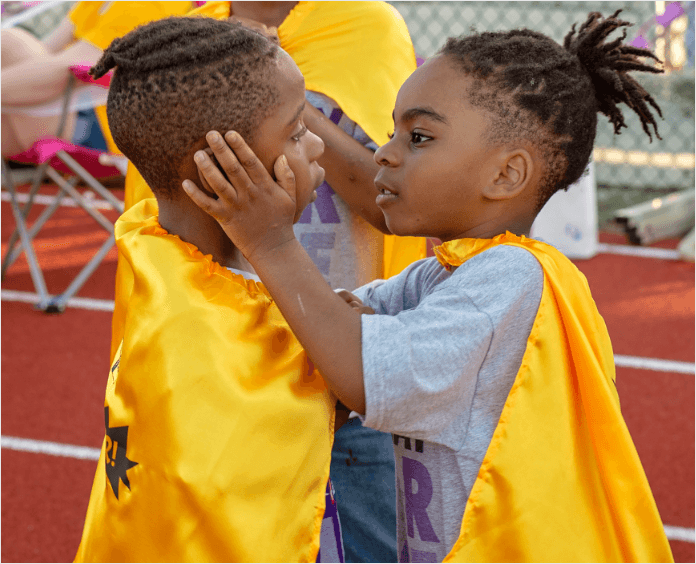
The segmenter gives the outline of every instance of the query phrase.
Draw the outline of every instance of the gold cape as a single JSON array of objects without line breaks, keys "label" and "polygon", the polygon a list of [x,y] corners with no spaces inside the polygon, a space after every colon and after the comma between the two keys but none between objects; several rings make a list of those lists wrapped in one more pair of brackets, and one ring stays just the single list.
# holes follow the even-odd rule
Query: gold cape
[{"label": "gold cape", "polygon": [[544,285],[540,305],[520,368],[510,392],[466,506],[459,538],[444,562],[673,562],[672,555],[652,493],[620,410],[612,348],[606,327],[593,301],[586,279],[562,253],[544,243],[507,233],[491,239],[464,239],[452,241],[435,248],[437,259],[447,267],[460,265],[470,258],[494,246],[504,244],[525,248],[535,256],[544,270]]},{"label": "gold cape", "polygon": [[[375,143],[382,145],[388,141],[388,133],[393,130],[392,113],[399,88],[416,68],[416,60],[407,26],[398,12],[391,5],[381,2],[310,2],[298,2],[278,29],[281,46],[293,58],[305,77],[307,90],[319,92],[333,99],[350,119],[359,124]],[[384,236],[383,277],[388,278],[398,273],[411,263],[426,256],[426,238]],[[119,260],[116,285],[116,306],[113,323],[112,359],[119,342],[122,326],[120,301],[126,301],[131,283],[129,274]],[[132,163],[126,176],[125,209],[146,198],[154,198],[153,193]],[[230,15],[230,2],[211,1],[188,14],[227,19]]]},{"label": "gold cape", "polygon": [[105,404],[106,434],[91,494],[84,530],[76,561],[265,562],[314,562],[318,551],[332,447],[335,399],[309,361],[264,286],[227,270],[193,246],[168,233],[158,224],[155,200],[145,200],[124,214],[116,225],[118,248],[133,270],[135,283],[125,321],[124,337],[108,377]]},{"label": "gold cape", "polygon": [[[121,37],[134,29],[138,26],[149,22],[171,16],[183,15],[192,9],[193,3],[185,1],[110,2],[93,1],[83,1],[77,3],[67,16],[75,27],[73,34],[75,39],[85,41],[104,51],[116,37]],[[106,106],[102,105],[94,108],[102,132],[105,138],[109,152],[116,154],[121,154],[109,131],[106,113]]]}]

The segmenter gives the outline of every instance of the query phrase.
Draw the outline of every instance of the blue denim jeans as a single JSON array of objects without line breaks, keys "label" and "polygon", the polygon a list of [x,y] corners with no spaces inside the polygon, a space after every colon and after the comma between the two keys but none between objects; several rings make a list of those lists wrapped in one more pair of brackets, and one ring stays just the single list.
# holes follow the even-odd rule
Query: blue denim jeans
[{"label": "blue denim jeans", "polygon": [[330,477],[334,487],[344,544],[346,562],[353,563],[376,562],[397,563],[396,538],[396,513],[395,468],[391,435],[362,426],[358,417],[349,420],[336,432],[333,446]]}]

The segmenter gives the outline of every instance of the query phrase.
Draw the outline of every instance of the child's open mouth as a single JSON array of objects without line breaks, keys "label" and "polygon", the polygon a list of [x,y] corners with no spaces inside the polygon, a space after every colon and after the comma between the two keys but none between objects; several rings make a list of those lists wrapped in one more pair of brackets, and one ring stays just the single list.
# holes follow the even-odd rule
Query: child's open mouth
[{"label": "child's open mouth", "polygon": [[389,187],[386,186],[380,182],[375,182],[376,187],[379,193],[376,199],[376,205],[380,206],[389,202],[397,198],[398,194]]}]

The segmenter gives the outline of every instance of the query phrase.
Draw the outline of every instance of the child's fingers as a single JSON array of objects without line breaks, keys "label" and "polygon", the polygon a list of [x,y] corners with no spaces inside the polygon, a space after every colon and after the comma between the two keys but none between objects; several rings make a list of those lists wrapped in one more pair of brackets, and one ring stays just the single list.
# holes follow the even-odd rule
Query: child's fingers
[{"label": "child's fingers", "polygon": [[[211,131],[206,135],[206,139],[216,158],[219,164],[236,191],[238,198],[246,199],[246,195],[254,190],[254,184],[231,147],[227,143],[217,131]],[[211,178],[206,178],[209,182]]]},{"label": "child's fingers", "polygon": [[356,301],[362,303],[355,295],[347,290],[343,289],[336,289],[335,292],[338,296],[342,298],[346,303],[350,303]]},{"label": "child's fingers", "polygon": [[[204,190],[204,194],[207,190],[207,193],[215,193],[213,189],[209,184],[199,169],[198,172],[198,176]],[[210,148],[203,149],[208,155],[216,166],[219,168],[219,166],[214,155],[214,154]]]},{"label": "child's fingers", "polygon": [[289,165],[285,155],[281,155],[274,164],[274,170],[277,181],[277,184],[287,192],[294,201],[295,199],[295,176]]},{"label": "child's fingers", "polygon": [[194,202],[204,211],[216,219],[218,219],[218,209],[219,201],[215,200],[204,193],[190,180],[184,180],[182,184],[183,189]]},{"label": "child's fingers", "polygon": [[255,154],[240,135],[234,131],[230,131],[225,134],[225,139],[234,152],[239,162],[248,175],[252,182],[257,185],[272,179],[264,166]]},{"label": "child's fingers", "polygon": [[194,155],[194,160],[198,168],[200,176],[202,176],[209,187],[221,198],[233,203],[237,202],[239,196],[235,187],[229,183],[212,160],[210,156],[203,151],[197,151]]}]

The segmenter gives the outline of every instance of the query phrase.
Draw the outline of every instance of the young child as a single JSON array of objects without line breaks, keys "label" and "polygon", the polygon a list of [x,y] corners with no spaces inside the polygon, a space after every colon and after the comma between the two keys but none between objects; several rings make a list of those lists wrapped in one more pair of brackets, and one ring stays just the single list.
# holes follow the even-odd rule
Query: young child
[{"label": "young child", "polygon": [[620,411],[611,344],[584,277],[560,251],[527,237],[535,216],[553,193],[577,181],[591,156],[599,111],[608,117],[618,134],[625,125],[619,102],[635,110],[648,137],[658,133],[650,107],[661,110],[628,71],[663,72],[640,61],[654,54],[607,39],[611,32],[628,25],[616,13],[605,19],[595,12],[560,45],[530,29],[450,38],[438,54],[412,74],[399,91],[395,107],[393,140],[376,151],[378,203],[393,234],[437,237],[443,241],[434,258],[419,261],[394,278],[362,287],[345,300],[373,308],[376,315],[360,315],[329,289],[291,232],[297,196],[292,171],[285,169],[273,181],[238,134],[210,135],[208,141],[231,184],[201,151],[196,157],[200,171],[220,198],[214,201],[187,181],[183,185],[194,201],[216,219],[258,273],[311,358],[341,402],[362,415],[367,426],[393,433],[397,473],[398,547],[401,561],[423,562],[446,561],[672,561],[672,557],[652,494]]},{"label": "young child", "polygon": [[123,338],[108,377],[105,404],[106,435],[94,482],[77,561],[266,562],[314,562],[321,537],[321,560],[334,562],[342,557],[335,503],[325,504],[333,433],[335,399],[309,361],[272,299],[218,224],[181,192],[181,181],[196,173],[192,154],[206,145],[205,134],[211,129],[240,128],[270,172],[281,154],[297,175],[296,221],[325,177],[317,161],[324,149],[323,142],[304,127],[301,117],[305,104],[304,78],[291,58],[272,41],[238,24],[206,18],[183,18],[156,21],[112,42],[92,72],[97,79],[115,66],[107,107],[114,141],[145,178],[158,200],[142,200],[119,219],[116,229],[117,242],[133,273],[134,282],[125,318]]},{"label": "young child", "polygon": [[[192,13],[221,19],[236,18],[273,36],[298,65],[305,78],[307,103],[303,115],[304,124],[325,143],[325,151],[318,163],[326,170],[325,181],[317,190],[317,199],[307,207],[294,227],[296,236],[333,288],[356,288],[376,278],[389,278],[412,262],[425,257],[425,240],[421,238],[394,237],[387,231],[383,214],[375,202],[376,190],[373,181],[379,167],[374,161],[374,150],[387,142],[391,124],[391,114],[399,87],[416,68],[416,58],[406,24],[395,9],[385,2],[229,2],[209,1]],[[335,488],[348,562],[396,562],[395,468],[390,435],[362,426],[359,418],[355,417],[335,433],[330,480]],[[133,282],[124,259],[120,256],[117,270],[111,353],[113,358],[121,342],[123,317]],[[136,170],[131,166],[126,177],[125,210],[141,199],[154,197]]]}]

